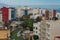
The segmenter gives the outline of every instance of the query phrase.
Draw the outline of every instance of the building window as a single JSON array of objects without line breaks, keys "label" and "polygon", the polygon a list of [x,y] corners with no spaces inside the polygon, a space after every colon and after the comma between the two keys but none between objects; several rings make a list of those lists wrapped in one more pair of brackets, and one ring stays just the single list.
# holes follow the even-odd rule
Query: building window
[{"label": "building window", "polygon": [[36,28],[34,27],[33,27],[34,29]]},{"label": "building window", "polygon": [[36,28],[37,30],[37,27]]},{"label": "building window", "polygon": [[37,31],[36,32],[37,34]]}]

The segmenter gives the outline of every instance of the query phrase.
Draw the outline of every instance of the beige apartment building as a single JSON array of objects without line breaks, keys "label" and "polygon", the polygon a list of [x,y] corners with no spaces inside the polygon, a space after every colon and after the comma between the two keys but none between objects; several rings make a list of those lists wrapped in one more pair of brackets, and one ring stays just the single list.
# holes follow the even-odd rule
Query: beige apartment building
[{"label": "beige apartment building", "polygon": [[41,22],[40,25],[40,38],[38,39],[43,40],[50,40],[50,23],[45,20],[45,17],[43,17]]},{"label": "beige apartment building", "polygon": [[20,18],[21,17],[25,14],[24,13],[21,7],[17,7],[15,8],[16,10],[16,17]]},{"label": "beige apartment building", "polygon": [[39,8],[34,8],[33,11],[33,15],[38,14],[39,14]]},{"label": "beige apartment building", "polygon": [[52,19],[53,13],[52,15],[52,10],[49,10],[49,19]]}]

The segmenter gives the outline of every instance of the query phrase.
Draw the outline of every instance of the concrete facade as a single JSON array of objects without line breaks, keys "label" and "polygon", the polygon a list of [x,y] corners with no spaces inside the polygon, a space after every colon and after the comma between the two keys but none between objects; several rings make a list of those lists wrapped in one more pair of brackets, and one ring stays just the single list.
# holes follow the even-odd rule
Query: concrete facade
[{"label": "concrete facade", "polygon": [[33,16],[35,14],[39,14],[39,8],[35,8],[34,10],[33,8]]},{"label": "concrete facade", "polygon": [[49,19],[52,19],[53,15],[52,10],[49,10]]},{"label": "concrete facade", "polygon": [[25,6],[23,7],[22,7],[24,14],[24,15],[28,15],[29,13],[30,10],[31,12],[30,7],[26,6]]},{"label": "concrete facade", "polygon": [[33,34],[36,35],[40,37],[40,22],[36,23],[34,23],[33,26],[34,30],[33,28]]},{"label": "concrete facade", "polygon": [[9,20],[11,20],[11,9],[9,7]]},{"label": "concrete facade", "polygon": [[24,15],[23,10],[19,7],[15,8],[16,10],[16,17],[20,18],[21,17]]},{"label": "concrete facade", "polygon": [[40,39],[43,40],[50,40],[50,24],[46,23],[46,21],[41,21],[40,29],[41,27],[40,31],[41,29],[40,34]]},{"label": "concrete facade", "polygon": [[2,11],[0,9],[0,22],[2,22]]}]

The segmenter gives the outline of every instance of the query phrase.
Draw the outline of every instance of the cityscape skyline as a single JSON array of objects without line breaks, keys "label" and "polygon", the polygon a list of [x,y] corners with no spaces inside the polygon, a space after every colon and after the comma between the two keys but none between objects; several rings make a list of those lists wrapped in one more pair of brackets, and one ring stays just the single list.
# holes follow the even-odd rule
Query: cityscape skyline
[{"label": "cityscape skyline", "polygon": [[59,37],[60,33],[59,31],[60,29],[60,0],[0,0],[0,40],[53,40],[55,36],[59,38],[60,38],[60,35]]}]

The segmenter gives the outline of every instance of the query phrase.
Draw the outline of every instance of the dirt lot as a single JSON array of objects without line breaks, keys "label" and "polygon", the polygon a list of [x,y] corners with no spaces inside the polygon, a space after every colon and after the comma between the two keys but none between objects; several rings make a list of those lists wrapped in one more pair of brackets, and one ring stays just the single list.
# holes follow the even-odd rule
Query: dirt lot
[{"label": "dirt lot", "polygon": [[10,30],[0,30],[0,39],[7,39],[7,34],[11,33],[10,32]]}]

